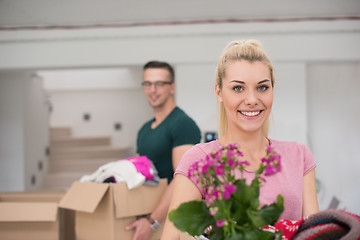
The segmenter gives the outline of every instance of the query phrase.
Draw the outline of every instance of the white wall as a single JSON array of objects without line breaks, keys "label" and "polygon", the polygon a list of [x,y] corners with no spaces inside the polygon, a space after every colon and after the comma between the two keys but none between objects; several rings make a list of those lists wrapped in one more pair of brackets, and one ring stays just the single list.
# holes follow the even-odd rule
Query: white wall
[{"label": "white wall", "polygon": [[0,31],[0,69],[19,69],[28,68],[37,69],[97,67],[138,66],[152,59],[164,59],[172,63],[212,63],[217,59],[227,43],[232,40],[246,38],[255,38],[262,41],[274,61],[307,61],[328,59],[337,60],[355,60],[359,58],[360,46],[359,21],[311,21],[307,22],[257,23],[229,24],[209,24],[149,27],[88,29],[84,30],[14,31]]},{"label": "white wall", "polygon": [[142,77],[142,71],[141,66],[134,68],[112,68],[90,69],[67,69],[63,70],[41,71],[36,73],[43,79],[44,85],[44,89],[48,91],[73,91],[102,90],[129,89],[140,88]]},{"label": "white wall", "polygon": [[41,188],[43,184],[43,176],[46,172],[48,168],[48,157],[46,154],[46,150],[49,146],[49,130],[48,126],[49,112],[49,104],[47,100],[47,97],[43,88],[42,80],[34,74],[28,74],[25,79],[22,79],[22,87],[24,110],[23,108],[24,130],[24,149],[25,157],[24,155],[25,177],[25,189],[29,191]]},{"label": "white wall", "polygon": [[[67,126],[72,128],[73,137],[97,136],[108,136],[112,137],[112,147],[126,147],[131,146],[135,152],[136,134],[143,123],[153,117],[151,109],[147,102],[141,89],[126,89],[128,90],[89,91],[51,92],[51,99],[53,106],[53,111],[51,115],[51,126]],[[83,113],[91,114],[91,119],[88,121],[83,121]],[[119,122],[122,126],[120,130],[114,130],[114,124]]]},{"label": "white wall", "polygon": [[[32,77],[29,71],[23,71],[21,72],[1,72],[0,75],[0,191],[20,191],[38,189],[42,187],[42,175],[46,170],[47,158],[45,152],[48,140],[47,129],[47,110],[40,80]],[[38,168],[39,162],[43,163],[43,171]],[[32,184],[31,178],[36,181]]]},{"label": "white wall", "polygon": [[24,148],[23,116],[23,85],[24,73],[7,73],[1,72],[0,75],[0,191],[20,191],[24,189],[25,176],[24,175],[25,171],[24,160],[25,155]]},{"label": "white wall", "polygon": [[217,131],[218,124],[217,113],[217,102],[214,90],[215,78],[216,61],[211,64],[204,63],[194,64],[176,64],[176,88],[177,86],[176,95],[176,101],[181,108],[190,116],[191,116],[201,129],[202,137],[204,137],[204,133],[208,131]]},{"label": "white wall", "polygon": [[317,176],[322,182],[322,187],[319,196],[320,200],[328,203],[333,196],[337,197],[341,202],[341,206],[351,211],[358,213],[360,212],[359,203],[360,198],[359,177],[360,162],[359,158],[360,134],[360,97],[359,93],[360,85],[360,61],[355,62],[328,62],[310,63],[308,67],[307,92],[308,92],[309,132],[310,145],[318,164],[317,171]]},{"label": "white wall", "polygon": [[275,73],[274,101],[272,114],[270,122],[271,123],[269,136],[275,139],[290,141],[297,141],[308,145],[307,134],[307,109],[306,105],[307,101],[306,88],[306,67],[304,62],[288,62],[282,61],[274,63]]},{"label": "white wall", "polygon": [[[110,136],[112,139],[112,147],[131,147],[134,154],[136,150],[136,134],[145,120],[149,120],[154,116],[151,108],[147,102],[141,86],[142,78],[142,66],[135,68],[91,69],[40,71],[37,73],[44,81],[44,86],[49,95],[52,106],[52,110],[49,123],[51,127],[59,127],[63,126],[72,128],[73,137],[102,136]],[[83,114],[90,114],[90,120],[83,120]],[[121,129],[117,130],[113,127],[117,123],[121,124]]]}]

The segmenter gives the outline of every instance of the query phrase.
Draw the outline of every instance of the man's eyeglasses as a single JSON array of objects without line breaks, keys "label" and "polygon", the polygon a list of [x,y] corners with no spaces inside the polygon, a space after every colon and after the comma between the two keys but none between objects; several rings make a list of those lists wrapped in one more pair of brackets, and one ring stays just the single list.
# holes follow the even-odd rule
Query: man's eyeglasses
[{"label": "man's eyeglasses", "polygon": [[174,82],[162,81],[151,82],[149,81],[144,81],[143,83],[142,81],[142,86],[147,89],[150,89],[153,84],[157,90],[158,89],[166,85],[167,84],[169,85],[173,83]]}]

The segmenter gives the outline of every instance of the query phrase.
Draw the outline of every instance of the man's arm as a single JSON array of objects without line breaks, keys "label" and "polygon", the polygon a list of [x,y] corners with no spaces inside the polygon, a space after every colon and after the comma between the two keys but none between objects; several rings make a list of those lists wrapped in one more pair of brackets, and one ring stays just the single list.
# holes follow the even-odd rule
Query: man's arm
[{"label": "man's arm", "polygon": [[[161,222],[166,218],[170,203],[173,187],[173,180],[168,186],[165,191],[159,203],[150,216],[153,219],[159,221],[157,222]],[[136,228],[133,240],[149,239],[153,231],[150,226],[150,222],[146,218],[142,218],[127,226],[126,229],[129,230],[133,228]],[[188,144],[187,145],[183,145],[173,148],[172,153],[172,159],[173,167],[174,171],[175,171],[184,153],[194,145]]]},{"label": "man's arm", "polygon": [[[159,222],[163,221],[166,217],[170,203],[173,187],[173,181],[172,181],[167,188],[161,199],[159,203],[153,212],[150,216],[154,219],[158,220]],[[172,153],[172,159],[173,167],[174,171],[175,171],[184,153],[192,147],[193,145],[187,144],[189,145],[183,145],[173,148]]]}]

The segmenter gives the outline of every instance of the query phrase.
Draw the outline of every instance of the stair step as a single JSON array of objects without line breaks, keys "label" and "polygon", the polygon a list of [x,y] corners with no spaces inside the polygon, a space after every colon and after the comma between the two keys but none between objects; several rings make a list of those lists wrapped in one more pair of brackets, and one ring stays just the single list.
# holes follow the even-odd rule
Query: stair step
[{"label": "stair step", "polygon": [[51,127],[50,130],[50,138],[51,140],[56,139],[58,139],[71,138],[72,134],[71,128],[69,127]]},{"label": "stair step", "polygon": [[94,146],[110,146],[111,144],[111,138],[109,137],[77,137],[79,138],[59,139],[52,139],[51,142],[51,150],[56,150],[54,151],[60,150],[64,148],[73,148],[77,147]]},{"label": "stair step", "polygon": [[44,174],[43,183],[43,189],[50,190],[48,189],[57,190],[68,190],[74,181],[79,181],[81,177],[87,174],[89,174],[92,172],[67,172],[63,173],[49,173],[45,175]]},{"label": "stair step", "polygon": [[72,160],[67,159],[66,160],[56,161],[50,161],[49,172],[50,173],[71,172],[92,172],[96,171],[99,167],[107,163],[118,160],[120,159],[70,159]]},{"label": "stair step", "polygon": [[97,158],[95,159],[103,158],[120,159],[128,157],[131,155],[131,148],[129,147],[120,148],[102,147],[80,147],[82,148],[77,148],[58,151],[55,151],[51,150],[50,153],[50,161],[60,161],[66,159],[92,159]]}]

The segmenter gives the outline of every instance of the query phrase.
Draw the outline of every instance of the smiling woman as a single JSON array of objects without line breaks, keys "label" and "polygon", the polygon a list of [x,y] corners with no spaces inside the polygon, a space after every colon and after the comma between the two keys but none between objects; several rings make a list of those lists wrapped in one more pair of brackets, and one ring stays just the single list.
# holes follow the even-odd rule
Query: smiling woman
[{"label": "smiling woman", "polygon": [[[268,138],[268,119],[271,112],[273,101],[273,92],[275,81],[271,61],[259,42],[255,40],[232,41],[225,49],[218,62],[215,90],[219,104],[219,132],[220,138],[211,142],[197,144],[184,154],[175,172],[174,185],[170,211],[179,207],[182,203],[197,200],[205,199],[210,190],[202,186],[199,176],[194,176],[188,173],[194,163],[207,159],[207,154],[219,151],[224,145],[235,144],[240,146],[244,158],[249,163],[241,173],[232,169],[235,173],[235,179],[245,178],[248,184],[256,177],[257,170],[261,167],[266,156],[266,149],[270,148],[275,150],[281,157],[282,166],[280,172],[273,176],[265,176],[262,180],[258,198],[259,208],[272,204],[280,193],[284,198],[284,209],[279,219],[297,220],[314,213],[318,212],[318,207],[315,182],[315,163],[309,148],[300,143],[279,141]],[[170,221],[167,221],[163,232],[162,239],[179,239],[179,232]],[[245,239],[249,236],[236,235],[236,239]],[[241,205],[237,211],[243,207],[249,210],[246,206]],[[210,239],[214,233],[210,231]]]}]

